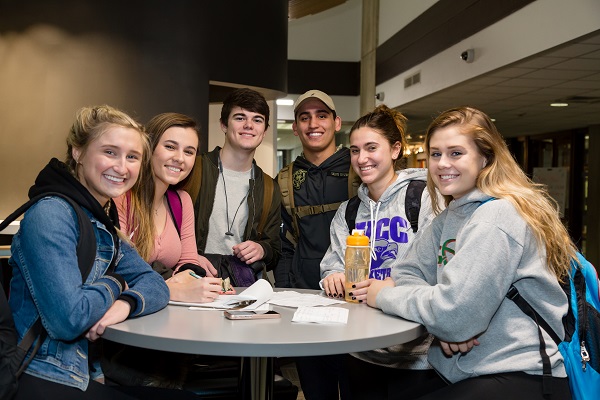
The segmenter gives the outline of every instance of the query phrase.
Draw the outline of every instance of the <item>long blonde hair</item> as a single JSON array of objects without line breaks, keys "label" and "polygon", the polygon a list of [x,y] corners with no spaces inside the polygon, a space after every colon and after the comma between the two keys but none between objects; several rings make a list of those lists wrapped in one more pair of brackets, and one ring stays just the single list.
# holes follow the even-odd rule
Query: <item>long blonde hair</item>
[{"label": "long blonde hair", "polygon": [[[550,197],[544,185],[534,183],[524,172],[512,156],[504,140],[487,115],[481,111],[470,107],[459,107],[442,112],[428,127],[425,140],[425,151],[429,159],[431,138],[438,129],[454,125],[458,127],[461,133],[471,138],[486,161],[486,165],[480,172],[476,182],[477,188],[487,195],[500,199],[506,199],[514,206],[530,227],[539,246],[546,250],[546,261],[549,269],[562,283],[568,274],[571,260],[576,259],[577,250],[566,229],[560,220],[556,201]],[[439,213],[440,207],[430,172],[428,172],[428,181],[427,185],[434,211]],[[453,197],[445,195],[446,207]]]},{"label": "long blonde hair", "polygon": [[[135,231],[132,238],[138,252],[143,259],[148,261],[154,249],[155,238],[154,215],[152,208],[156,189],[150,156],[142,169],[148,172],[143,179],[139,179],[127,196],[127,214],[126,219],[131,231]],[[150,144],[151,153],[153,153],[165,131],[172,127],[192,128],[198,136],[198,141],[200,141],[199,127],[194,119],[183,114],[169,112],[160,114],[154,117],[147,123],[146,130]],[[188,176],[176,185],[171,186],[171,189],[195,190],[194,172],[197,163],[195,163]]]}]

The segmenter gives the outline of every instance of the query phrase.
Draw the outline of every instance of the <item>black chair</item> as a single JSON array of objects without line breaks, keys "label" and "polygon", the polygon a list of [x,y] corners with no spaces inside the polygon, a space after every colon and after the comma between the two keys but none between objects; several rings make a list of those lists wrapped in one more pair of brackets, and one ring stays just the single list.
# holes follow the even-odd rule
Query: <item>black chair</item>
[{"label": "black chair", "polygon": [[[250,387],[249,375],[250,374],[249,358],[200,356],[192,371],[190,373],[183,388],[193,392],[198,395],[203,399],[210,400],[222,400],[249,399]],[[299,389],[288,380],[278,375],[273,386],[273,398],[276,400],[296,400],[298,395]]]}]

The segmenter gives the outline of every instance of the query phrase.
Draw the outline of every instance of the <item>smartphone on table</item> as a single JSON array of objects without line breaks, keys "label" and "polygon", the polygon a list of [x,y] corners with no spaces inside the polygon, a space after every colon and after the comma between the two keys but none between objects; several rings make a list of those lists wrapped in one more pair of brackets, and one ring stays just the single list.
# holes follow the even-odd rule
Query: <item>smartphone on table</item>
[{"label": "smartphone on table", "polygon": [[269,319],[280,318],[280,314],[277,312],[272,310],[266,311],[254,311],[234,310],[229,311],[224,311],[224,316],[229,319],[235,320],[242,319]]}]

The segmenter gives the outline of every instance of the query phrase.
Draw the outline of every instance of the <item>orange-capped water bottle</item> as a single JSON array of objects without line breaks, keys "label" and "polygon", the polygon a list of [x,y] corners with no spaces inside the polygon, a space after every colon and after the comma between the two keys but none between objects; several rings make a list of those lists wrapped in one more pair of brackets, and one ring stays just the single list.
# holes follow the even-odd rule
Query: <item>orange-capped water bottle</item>
[{"label": "orange-capped water bottle", "polygon": [[348,296],[351,291],[352,293],[352,284],[362,281],[367,280],[369,276],[370,258],[369,239],[365,235],[363,230],[354,229],[351,235],[348,236],[346,241],[345,264],[345,300],[349,302],[359,302],[356,300],[352,300],[352,296]]}]

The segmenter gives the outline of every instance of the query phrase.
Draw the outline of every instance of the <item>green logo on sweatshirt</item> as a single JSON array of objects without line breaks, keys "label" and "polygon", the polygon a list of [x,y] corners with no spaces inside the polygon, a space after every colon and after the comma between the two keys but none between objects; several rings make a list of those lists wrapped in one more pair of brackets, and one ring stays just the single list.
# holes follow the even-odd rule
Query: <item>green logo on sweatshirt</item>
[{"label": "green logo on sweatshirt", "polygon": [[456,239],[447,239],[440,247],[440,249],[438,257],[438,267],[442,266],[443,265],[445,266],[448,262],[448,254],[452,255],[452,257],[455,253],[455,250],[449,246],[454,243],[455,243]]}]

